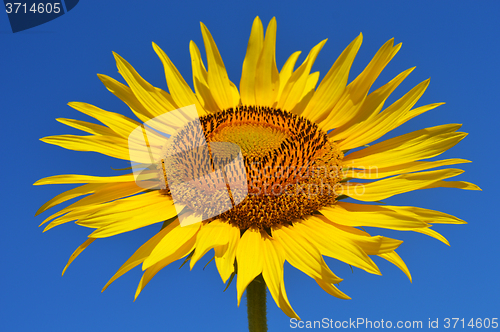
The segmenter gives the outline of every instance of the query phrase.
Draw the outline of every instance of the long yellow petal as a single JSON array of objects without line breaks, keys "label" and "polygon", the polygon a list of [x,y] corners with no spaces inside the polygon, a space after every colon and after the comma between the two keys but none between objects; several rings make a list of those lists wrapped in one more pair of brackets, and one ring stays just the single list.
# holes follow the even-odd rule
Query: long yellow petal
[{"label": "long yellow petal", "polygon": [[227,72],[217,47],[209,31],[205,25],[200,22],[204,42],[207,56],[208,70],[208,76],[207,78],[209,87],[216,102],[220,109],[225,109],[234,108],[238,103],[238,101],[233,99],[230,83]]},{"label": "long yellow petal", "polygon": [[256,17],[253,23],[245,57],[243,65],[240,83],[240,87],[241,101],[243,105],[256,105],[255,97],[256,89],[256,75],[257,67],[264,43],[264,34],[262,22],[259,17]]},{"label": "long yellow petal", "polygon": [[390,262],[399,268],[406,274],[410,281],[411,282],[412,282],[412,278],[410,273],[405,263],[395,251],[392,251],[394,252],[379,254],[378,256],[383,258]]},{"label": "long yellow petal", "polygon": [[388,64],[401,48],[402,44],[400,43],[394,46],[394,37],[388,41],[380,48],[361,74],[349,84],[349,88],[351,96],[355,100],[355,104],[365,96],[379,75],[385,67]]},{"label": "long yellow petal", "polygon": [[182,107],[186,106],[195,105],[199,116],[208,114],[198,100],[196,96],[191,89],[177,69],[166,54],[157,44],[153,43],[153,47],[163,64],[168,87],[171,95],[177,106]]},{"label": "long yellow petal", "polygon": [[338,202],[331,207],[324,207],[318,211],[328,219],[337,224],[354,227],[362,226],[384,228],[399,230],[412,230],[418,228],[424,228],[429,226],[426,223],[411,216],[399,214],[390,207],[384,206],[360,204],[342,202]]},{"label": "long yellow petal", "polygon": [[349,72],[353,61],[362,43],[362,34],[360,34],[342,53],[335,62],[321,82],[312,99],[302,115],[314,122],[319,122],[327,115],[326,112],[331,110],[340,98],[346,87]]},{"label": "long yellow petal", "polygon": [[98,77],[108,90],[125,103],[127,104],[132,111],[141,121],[145,122],[154,117],[139,101],[135,96],[130,87],[106,75],[101,74],[97,74]]},{"label": "long yellow petal", "polygon": [[413,231],[427,235],[436,239],[444,243],[449,246],[450,246],[449,242],[444,236],[430,228],[425,228],[427,229],[417,229],[413,230]]},{"label": "long yellow petal", "polygon": [[220,109],[213,97],[208,85],[208,74],[201,58],[200,52],[196,44],[192,41],[190,41],[190,52],[192,64],[193,78],[193,83],[197,97],[207,111],[213,113],[220,111]]},{"label": "long yellow petal", "polygon": [[300,270],[315,280],[317,278],[329,283],[338,283],[343,280],[336,276],[327,266],[319,250],[305,237],[294,227],[281,227],[272,230],[272,235],[284,248],[286,255],[286,259],[291,265]]},{"label": "long yellow petal", "polygon": [[[178,108],[171,96],[166,92],[153,86],[141,77],[129,63],[117,54],[115,52],[114,55],[119,72],[127,82],[135,96],[146,110],[155,117],[177,109]],[[184,124],[181,118],[176,122],[173,117],[171,120],[173,126],[181,126]]]},{"label": "long yellow petal", "polygon": [[[366,121],[357,126],[356,131],[357,135],[350,135],[339,142],[339,148],[343,150],[355,148],[369,143],[381,137],[396,127],[402,117],[403,118],[416,103],[425,91],[429,84],[429,79],[420,83],[401,98],[388,107],[374,118]],[[333,132],[329,134],[334,140],[334,134]]]},{"label": "long yellow petal", "polygon": [[247,229],[240,239],[236,252],[236,258],[238,266],[237,289],[238,306],[239,306],[241,298],[246,288],[254,278],[258,276],[262,272],[264,261],[264,255],[261,240],[262,235],[259,230],[251,229]]},{"label": "long yellow petal", "polygon": [[276,20],[273,16],[267,28],[261,54],[256,67],[255,76],[255,105],[259,106],[272,107],[276,100],[279,90],[279,72],[276,65],[275,53],[276,41],[276,33],[277,27]]},{"label": "long yellow petal", "polygon": [[[329,120],[322,121],[318,126],[326,130],[336,127],[336,128],[331,134],[331,136],[338,140],[348,137],[353,134],[360,123],[364,121],[372,121],[377,115],[379,111],[383,106],[386,100],[396,88],[415,68],[415,67],[406,70],[384,85],[368,95],[359,106],[359,108],[350,110],[350,112],[354,112],[349,121],[345,122],[340,128],[332,119],[333,115],[328,117]],[[344,104],[348,100],[343,100]]]},{"label": "long yellow petal", "polygon": [[305,87],[313,64],[317,56],[326,42],[327,40],[325,39],[317,45],[313,47],[308,56],[304,62],[291,76],[284,87],[276,107],[278,108],[289,111],[293,109],[300,100]]},{"label": "long yellow petal", "polygon": [[43,142],[62,147],[66,149],[77,151],[96,152],[115,158],[125,160],[130,160],[130,157],[127,142],[124,138],[116,137],[97,136],[93,135],[88,136],[68,135],[58,135],[56,136],[49,136],[39,139]]},{"label": "long yellow petal", "polygon": [[43,178],[35,182],[34,185],[60,184],[67,184],[90,183],[99,183],[122,182],[134,182],[135,180],[133,174],[129,174],[116,176],[104,177],[93,176],[72,174],[67,174],[63,175],[59,175]]},{"label": "long yellow petal", "polygon": [[336,286],[331,283],[325,282],[324,280],[318,279],[316,278],[315,280],[322,289],[329,294],[338,298],[343,299],[347,299],[345,300],[351,299],[350,297],[339,290]]},{"label": "long yellow petal", "polygon": [[351,167],[355,168],[361,166],[373,165],[381,168],[388,167],[418,160],[431,158],[440,154],[456,144],[468,134],[460,132],[454,132],[461,126],[457,124],[449,124],[424,129],[398,136],[373,145],[345,156],[344,161]]},{"label": "long yellow petal", "polygon": [[190,261],[190,268],[192,269],[198,260],[205,255],[208,251],[217,246],[221,246],[226,245],[229,241],[229,235],[232,227],[229,223],[218,220],[215,220],[206,225],[203,225],[197,235],[195,247],[196,247],[195,251]]},{"label": "long yellow petal", "polygon": [[466,222],[461,219],[451,215],[438,211],[422,208],[410,206],[384,206],[390,209],[401,215],[406,215],[428,223],[437,224],[466,224]]},{"label": "long yellow petal", "polygon": [[390,197],[399,194],[415,190],[429,188],[428,186],[435,184],[441,180],[462,174],[465,171],[458,169],[444,169],[442,170],[430,171],[400,175],[385,179],[380,180],[366,184],[367,183],[361,183],[349,182],[341,184],[341,192],[348,196],[361,201],[379,201]]},{"label": "long yellow petal", "polygon": [[[59,216],[64,215],[63,220],[58,220],[46,227],[45,231],[55,226],[68,221],[75,220],[94,209],[99,209],[99,204],[133,195],[146,190],[145,188],[139,187],[133,182],[116,183],[112,182],[110,183],[102,183],[88,184],[84,186],[89,186],[94,189],[91,195],[84,197],[46,218],[40,225],[40,226],[49,221]],[[73,214],[72,211],[80,211],[81,213],[77,215]]]},{"label": "long yellow petal", "polygon": [[267,233],[262,235],[262,247],[265,254],[262,274],[265,282],[272,296],[279,308],[281,308],[285,314],[292,318],[300,319],[291,306],[288,300],[285,290],[283,277],[284,273],[283,267],[285,259],[285,253],[279,242],[272,238]]},{"label": "long yellow petal", "polygon": [[307,80],[302,96],[300,100],[291,111],[292,113],[297,114],[302,114],[304,110],[310,102],[310,101],[313,97],[315,93],[315,88],[317,83],[319,79],[319,72],[315,72],[311,74],[310,74]]},{"label": "long yellow petal", "polygon": [[66,125],[80,130],[94,135],[113,136],[117,136],[117,133],[105,126],[100,125],[84,121],[62,118],[58,118],[55,120]]},{"label": "long yellow petal", "polygon": [[366,166],[357,167],[357,169],[348,169],[343,172],[343,177],[347,178],[368,179],[379,179],[391,176],[421,171],[439,167],[453,165],[463,163],[469,163],[470,161],[463,159],[448,159],[444,160],[434,161],[429,162],[425,161],[419,162],[410,162],[383,168],[379,168],[375,166],[371,166],[365,167]]},{"label": "long yellow petal", "polygon": [[173,229],[179,225],[178,219],[176,219],[151,238],[135,251],[133,255],[124,263],[110,279],[103,288],[102,292],[107,289],[108,286],[121,276],[135,267],[139,265],[149,256],[161,239]]},{"label": "long yellow petal", "polygon": [[167,234],[163,238],[157,245],[146,260],[144,261],[142,266],[143,270],[151,268],[152,266],[176,253],[181,248],[192,240],[193,242],[193,248],[196,241],[196,235],[200,228],[201,223],[195,223],[190,225],[184,226],[179,225],[172,230]]},{"label": "long yellow petal", "polygon": [[311,216],[306,220],[302,221],[294,225],[300,232],[307,236],[310,242],[319,250],[322,255],[334,258],[348,264],[362,269],[370,273],[381,275],[381,274],[377,266],[363,250],[353,242],[343,236],[343,232],[317,218]]},{"label": "long yellow petal", "polygon": [[279,77],[280,86],[279,87],[279,92],[277,96],[277,100],[280,100],[283,91],[294,71],[294,67],[296,62],[298,58],[301,53],[301,51],[296,51],[289,57],[283,66],[280,72]]},{"label": "long yellow petal", "polygon": [[223,282],[225,283],[234,271],[234,266],[236,254],[236,249],[238,245],[240,238],[240,229],[237,227],[231,225],[231,228],[228,229],[228,242],[226,245],[220,246],[214,248],[215,254],[215,262],[220,275]]},{"label": "long yellow petal", "polygon": [[93,105],[85,103],[79,102],[71,102],[67,104],[73,108],[89,116],[93,117],[98,120],[118,134],[124,138],[128,138],[131,132],[135,129],[141,124],[125,116],[118,113],[111,112],[103,110]]},{"label": "long yellow petal", "polygon": [[482,189],[478,186],[472,183],[464,181],[437,181],[423,188],[423,189],[438,188],[455,188],[459,189],[468,190],[482,191]]},{"label": "long yellow petal", "polygon": [[315,218],[320,219],[324,222],[333,225],[337,229],[343,231],[342,236],[348,239],[357,245],[365,252],[369,255],[377,255],[379,254],[393,251],[401,245],[403,241],[382,236],[370,236],[370,234],[357,228],[341,225],[333,222],[325,217],[320,215],[316,215]]},{"label": "long yellow petal", "polygon": [[352,119],[357,118],[360,113],[363,112],[362,107],[367,98],[368,92],[374,82],[380,73],[400,48],[401,44],[393,46],[393,38],[382,46],[367,66],[360,75],[348,85],[344,93],[341,98],[321,125],[322,128],[329,129],[340,127],[345,124],[350,122]]},{"label": "long yellow petal", "polygon": [[428,111],[445,104],[444,102],[439,102],[441,103],[435,103],[422,106],[411,110],[399,119],[395,125],[395,127],[397,127],[408,121],[413,118]]},{"label": "long yellow petal", "polygon": [[84,250],[96,239],[89,238],[83,243],[73,252],[68,261],[62,272],[62,274],[63,276],[65,272],[69,266],[81,253]]},{"label": "long yellow petal", "polygon": [[194,248],[196,240],[194,236],[183,242],[178,244],[180,245],[174,250],[166,257],[157,263],[153,265],[145,270],[137,288],[134,301],[135,301],[140,293],[153,277],[162,269],[171,263],[188,255]]},{"label": "long yellow petal", "polygon": [[92,193],[102,185],[98,184],[87,184],[72,189],[64,192],[56,196],[42,205],[37,211],[34,216],[36,216],[45,211],[55,206],[73,198]]},{"label": "long yellow petal", "polygon": [[177,210],[178,206],[174,205],[173,201],[162,195],[157,192],[151,192],[130,197],[107,203],[102,204],[99,211],[75,221],[78,225],[97,229],[88,237],[99,238],[108,237],[130,231],[167,220],[177,215]]}]

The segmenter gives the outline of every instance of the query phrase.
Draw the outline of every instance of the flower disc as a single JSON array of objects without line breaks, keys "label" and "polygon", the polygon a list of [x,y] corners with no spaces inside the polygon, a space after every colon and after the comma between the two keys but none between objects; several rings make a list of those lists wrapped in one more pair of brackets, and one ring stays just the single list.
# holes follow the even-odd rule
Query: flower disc
[{"label": "flower disc", "polygon": [[[319,129],[317,125],[302,117],[277,109],[244,106],[200,117],[201,130],[197,130],[195,123],[190,123],[180,130],[168,147],[170,152],[163,160],[169,160],[169,169],[168,183],[172,183],[171,178],[175,177],[175,185],[183,187],[180,201],[198,214],[209,215],[215,210],[226,211],[218,217],[230,222],[243,230],[250,228],[268,229],[274,225],[290,224],[294,220],[335,202],[335,188],[340,179],[340,163],[342,156],[334,144],[329,142],[325,132]],[[241,151],[245,165],[225,168]],[[243,175],[247,180],[247,188],[229,187],[226,183],[236,183]],[[224,207],[230,203],[222,199],[228,190],[231,196],[231,208]],[[218,170],[224,170],[217,176],[206,177]],[[204,140],[209,144],[191,148]],[[235,143],[230,145],[220,145],[216,143]]]}]

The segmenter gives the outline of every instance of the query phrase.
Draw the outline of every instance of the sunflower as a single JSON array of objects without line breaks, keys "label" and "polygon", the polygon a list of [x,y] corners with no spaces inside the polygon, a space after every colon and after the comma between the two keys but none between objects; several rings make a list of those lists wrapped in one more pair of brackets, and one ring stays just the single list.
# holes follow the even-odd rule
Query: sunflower
[{"label": "sunflower", "polygon": [[[153,47],[163,63],[169,93],[153,86],[141,77],[127,61],[115,54],[118,69],[127,85],[105,75],[98,75],[108,90],[128,105],[139,121],[85,103],[71,102],[71,107],[100,121],[103,125],[71,119],[56,119],[62,123],[90,134],[85,136],[69,135],[49,136],[40,140],[72,150],[97,152],[133,163],[133,173],[104,177],[72,174],[51,176],[38,181],[34,184],[82,184],[51,199],[38,210],[37,214],[76,197],[81,198],[45,219],[46,230],[71,221],[94,230],[71,256],[67,266],[96,239],[109,237],[157,223],[163,223],[161,230],[139,248],[118,270],[103,289],[129,270],[141,264],[144,272],[136,292],[136,297],[159,270],[183,257],[192,267],[213,248],[216,267],[224,283],[236,276],[238,306],[247,287],[255,282],[265,285],[278,306],[288,316],[299,319],[290,304],[285,291],[283,266],[286,261],[312,278],[325,292],[342,299],[350,298],[335,286],[342,280],[329,269],[322,256],[332,257],[373,274],[382,274],[370,256],[379,256],[397,266],[411,279],[408,269],[396,251],[403,241],[378,235],[372,236],[363,227],[371,227],[423,233],[448,244],[446,239],[431,228],[431,224],[464,224],[463,220],[448,214],[418,207],[381,205],[376,203],[391,196],[415,190],[442,187],[481,190],[473,184],[461,181],[444,181],[464,171],[452,168],[434,168],[469,162],[463,159],[428,160],[451,148],[465,137],[458,124],[448,124],[427,128],[368,145],[409,120],[442,104],[436,103],[413,108],[428,86],[429,80],[423,81],[388,107],[385,101],[414,68],[406,70],[384,85],[370,93],[373,82],[402,46],[390,40],[381,47],[363,71],[347,85],[349,71],[362,42],[361,34],[348,45],[318,85],[319,73],[310,71],[326,40],[313,47],[301,65],[295,68],[300,52],[293,53],[279,71],[275,60],[276,20],[272,18],[265,32],[258,16],[253,23],[238,88],[230,80],[218,49],[209,31],[202,22],[201,27],[206,53],[206,67],[195,42],[190,42],[194,92],[165,53],[153,42]],[[155,155],[155,166],[148,162],[148,155]]]}]

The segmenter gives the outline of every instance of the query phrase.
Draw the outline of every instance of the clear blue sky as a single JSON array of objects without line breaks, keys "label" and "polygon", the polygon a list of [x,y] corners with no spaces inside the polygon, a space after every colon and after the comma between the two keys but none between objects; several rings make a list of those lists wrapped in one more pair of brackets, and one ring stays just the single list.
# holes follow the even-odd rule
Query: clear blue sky
[{"label": "clear blue sky", "polygon": [[[375,84],[379,86],[410,66],[418,67],[394,94],[393,101],[419,82],[432,77],[430,86],[418,105],[444,101],[448,103],[411,121],[390,135],[447,123],[464,123],[462,130],[470,134],[466,139],[444,154],[443,158],[464,158],[474,161],[461,167],[467,171],[458,179],[477,183],[484,192],[462,191],[455,189],[433,189],[400,195],[386,201],[394,205],[412,205],[444,211],[468,221],[468,225],[444,225],[434,227],[449,239],[451,247],[424,235],[387,231],[371,231],[405,240],[399,251],[412,273],[413,284],[395,266],[374,257],[384,276],[375,276],[333,260],[326,259],[334,272],[344,279],[339,288],[354,299],[345,301],[329,296],[304,274],[288,265],[284,268],[288,296],[296,312],[305,320],[364,318],[374,321],[422,320],[427,327],[428,318],[442,322],[446,317],[469,318],[500,318],[499,265],[498,167],[499,83],[499,3],[494,1],[468,2],[424,1],[311,1],[309,6],[305,1],[142,1],[81,1],[72,11],[53,21],[26,31],[12,34],[6,14],[0,14],[0,91],[3,128],[0,132],[4,181],[1,192],[2,218],[1,265],[2,297],[0,326],[3,331],[100,331],[123,330],[190,331],[244,331],[247,325],[246,306],[237,307],[235,283],[226,291],[213,263],[202,269],[209,255],[191,271],[175,262],[156,276],[134,303],[133,296],[142,271],[138,268],[123,276],[101,294],[101,288],[127,258],[159,229],[158,225],[96,242],[76,260],[62,278],[61,272],[71,253],[88,236],[89,230],[69,223],[42,234],[38,225],[44,218],[33,218],[39,206],[69,186],[32,187],[32,183],[44,176],[69,173],[112,175],[112,168],[127,167],[123,162],[93,153],[73,152],[37,141],[40,137],[77,132],[55,121],[58,117],[88,120],[65,104],[70,101],[84,101],[108,110],[132,115],[128,108],[104,88],[95,74],[100,73],[119,78],[111,51],[115,51],[126,59],[152,84],[166,88],[162,66],[151,46],[152,40],[165,50],[187,81],[192,82],[188,44],[191,39],[203,47],[199,23],[203,21],[214,36],[233,82],[238,82],[252,21],[259,14],[265,25],[275,15],[278,23],[277,60],[279,68],[291,53],[297,50],[305,52],[324,38],[329,38],[313,69],[325,74],[341,51],[362,31],[365,38],[352,72],[358,74],[380,46],[392,37],[404,46]],[[289,330],[289,319],[271,300],[267,305],[270,330]]]}]

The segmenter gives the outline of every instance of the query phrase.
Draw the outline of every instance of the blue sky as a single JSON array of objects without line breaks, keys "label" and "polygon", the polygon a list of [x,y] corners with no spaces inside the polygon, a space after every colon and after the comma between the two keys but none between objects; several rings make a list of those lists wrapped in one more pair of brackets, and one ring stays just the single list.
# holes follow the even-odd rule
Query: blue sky
[{"label": "blue sky", "polygon": [[[399,252],[413,275],[413,284],[395,266],[374,257],[384,276],[375,276],[336,261],[327,259],[333,271],[344,279],[339,288],[353,298],[345,302],[327,295],[307,276],[289,265],[285,266],[285,281],[289,299],[296,312],[305,320],[331,319],[340,321],[361,318],[377,321],[421,321],[427,326],[429,318],[443,324],[445,318],[492,318],[500,316],[498,217],[498,178],[493,174],[498,166],[499,44],[498,2],[376,1],[296,1],[246,1],[125,2],[114,1],[82,1],[70,12],[55,20],[29,30],[12,34],[6,14],[0,14],[0,85],[3,128],[0,132],[4,179],[1,196],[2,208],[2,293],[1,326],[4,331],[65,330],[79,331],[140,330],[178,331],[183,330],[245,331],[247,324],[245,304],[237,308],[235,283],[226,291],[213,263],[204,268],[208,255],[192,271],[176,262],[159,273],[134,303],[133,298],[141,274],[140,267],[122,277],[101,294],[100,289],[128,257],[158,230],[158,225],[95,242],[76,260],[62,278],[61,272],[71,253],[88,236],[88,229],[67,223],[45,233],[37,227],[44,217],[35,218],[34,213],[43,203],[70,186],[31,186],[39,178],[59,174],[113,175],[113,168],[127,167],[123,162],[93,153],[74,152],[39,142],[40,137],[77,132],[57,122],[55,117],[89,120],[65,104],[71,101],[82,101],[131,116],[129,109],[103,87],[96,74],[100,73],[119,78],[111,51],[115,51],[126,59],[152,84],[166,89],[163,68],[151,45],[153,40],[168,54],[187,81],[191,81],[188,41],[193,40],[202,48],[200,20],[208,26],[217,43],[232,81],[238,83],[252,21],[259,14],[265,25],[275,15],[278,23],[277,62],[279,68],[293,51],[302,50],[303,54],[324,38],[329,38],[312,69],[325,74],[341,51],[362,31],[365,39],[353,67],[351,77],[360,72],[383,43],[393,37],[404,46],[374,85],[379,86],[409,67],[418,67],[395,92],[392,101],[420,82],[431,76],[431,84],[417,106],[442,101],[447,104],[414,119],[386,137],[446,123],[462,123],[469,136],[441,157],[470,159],[474,162],[460,167],[466,171],[459,179],[479,184],[483,192],[435,189],[403,194],[386,201],[394,205],[413,205],[447,212],[468,221],[469,225],[444,225],[434,227],[450,240],[451,247],[424,235],[375,230],[371,232],[404,240]],[[270,330],[289,330],[290,319],[270,300],[267,305]]]}]

